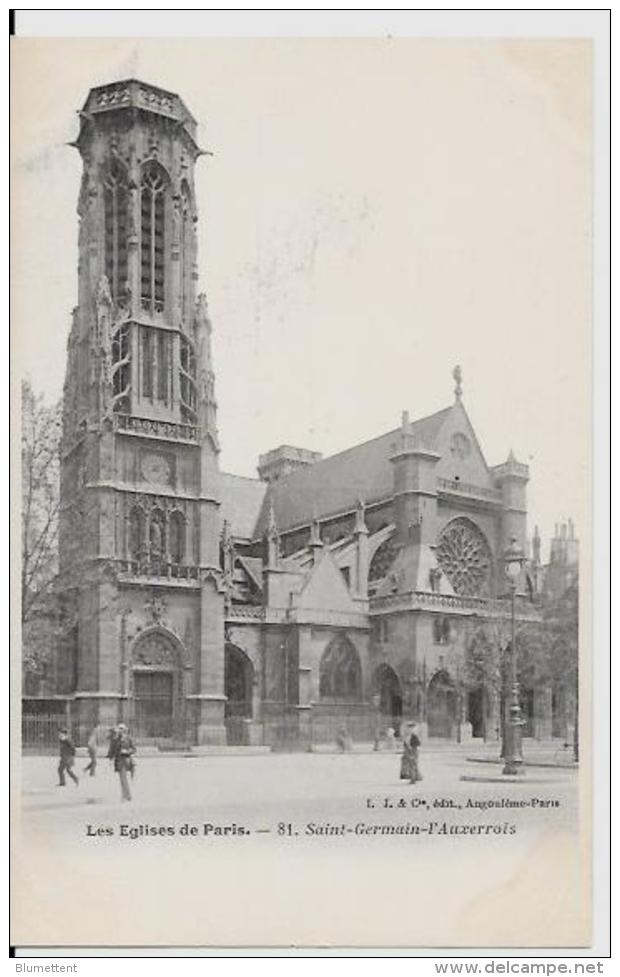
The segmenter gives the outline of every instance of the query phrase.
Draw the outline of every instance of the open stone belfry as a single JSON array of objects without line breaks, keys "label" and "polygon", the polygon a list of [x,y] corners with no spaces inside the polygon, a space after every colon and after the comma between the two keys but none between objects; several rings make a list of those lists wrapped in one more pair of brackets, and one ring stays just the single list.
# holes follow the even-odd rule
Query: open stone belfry
[{"label": "open stone belfry", "polygon": [[[511,454],[503,464],[488,467],[463,404],[461,371],[455,368],[453,402],[432,415],[412,421],[405,412],[397,429],[331,457],[285,445],[260,456],[257,480],[220,472],[210,319],[205,296],[198,293],[194,168],[202,152],[196,141],[196,122],[179,96],[132,79],[92,89],[81,112],[76,147],[84,161],[79,203],[79,295],[68,342],[62,443],[59,599],[64,625],[57,655],[55,692],[70,699],[73,720],[80,730],[125,719],[139,740],[188,744],[304,745],[331,739],[342,724],[354,739],[372,739],[378,727],[398,729],[405,719],[416,719],[427,735],[451,739],[472,735],[498,736],[501,697],[473,684],[465,669],[465,652],[478,644],[481,657],[490,638],[481,625],[506,617],[503,551],[511,538],[525,550],[528,468]],[[532,731],[545,736],[552,719],[552,688],[539,686],[525,691]],[[537,620],[537,610],[523,598],[518,605],[519,623]]]}]

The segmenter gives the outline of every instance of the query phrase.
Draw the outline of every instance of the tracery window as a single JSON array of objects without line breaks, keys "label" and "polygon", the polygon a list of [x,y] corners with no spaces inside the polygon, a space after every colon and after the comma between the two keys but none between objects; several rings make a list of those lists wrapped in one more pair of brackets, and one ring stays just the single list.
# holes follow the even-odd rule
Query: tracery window
[{"label": "tracery window", "polygon": [[113,300],[117,302],[127,287],[128,270],[127,266],[128,244],[128,182],[125,168],[117,159],[113,159],[106,171],[103,180],[105,273],[108,280]]},{"label": "tracery window", "polygon": [[141,394],[142,398],[153,401],[160,401],[167,405],[171,403],[172,397],[172,366],[173,362],[172,345],[172,334],[166,330],[143,326],[141,330],[140,362],[141,368]]},{"label": "tracery window", "polygon": [[143,167],[141,183],[141,294],[143,307],[151,312],[163,310],[165,297],[165,214],[166,192],[169,182],[165,170],[156,161],[150,161]]},{"label": "tracery window", "polygon": [[130,360],[130,342],[129,327],[126,323],[118,327],[112,338],[111,348],[112,358],[113,411],[129,412],[129,392],[131,383]]},{"label": "tracery window", "polygon": [[477,596],[488,592],[492,560],[490,548],[483,534],[474,523],[463,516],[451,521],[441,533],[437,547],[437,561],[453,588],[456,594],[464,596]]},{"label": "tracery window", "polygon": [[361,666],[357,651],[349,639],[345,637],[339,637],[330,643],[321,660],[319,675],[319,690],[320,698],[332,699],[342,701],[359,701],[362,696]]}]

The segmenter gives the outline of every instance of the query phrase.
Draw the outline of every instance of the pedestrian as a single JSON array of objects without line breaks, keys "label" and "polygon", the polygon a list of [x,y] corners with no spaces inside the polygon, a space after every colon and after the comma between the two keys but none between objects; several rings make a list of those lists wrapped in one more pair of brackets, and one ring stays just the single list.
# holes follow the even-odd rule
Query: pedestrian
[{"label": "pedestrian", "polygon": [[68,729],[63,727],[59,731],[59,763],[58,768],[59,782],[58,786],[66,786],[65,773],[67,773],[77,786],[79,782],[78,778],[72,770],[75,760],[76,749],[70,737]]},{"label": "pedestrian", "polygon": [[417,734],[417,728],[414,723],[408,723],[405,732],[403,742],[403,751],[401,759],[400,779],[408,779],[412,785],[422,779],[419,764],[419,750],[421,742]]},{"label": "pedestrian", "polygon": [[114,770],[118,773],[121,787],[121,801],[131,801],[131,794],[128,774],[133,779],[135,771],[135,763],[134,756],[136,749],[125,723],[118,724],[110,741],[110,745],[107,756],[114,761]]},{"label": "pedestrian", "polygon": [[350,740],[347,729],[345,724],[342,724],[339,729],[336,738],[336,743],[340,751],[344,753],[350,748]]},{"label": "pedestrian", "polygon": [[97,723],[92,731],[87,742],[87,750],[89,758],[89,762],[84,769],[84,773],[88,772],[92,778],[95,774],[97,765],[97,748],[99,740],[99,736],[101,727]]}]

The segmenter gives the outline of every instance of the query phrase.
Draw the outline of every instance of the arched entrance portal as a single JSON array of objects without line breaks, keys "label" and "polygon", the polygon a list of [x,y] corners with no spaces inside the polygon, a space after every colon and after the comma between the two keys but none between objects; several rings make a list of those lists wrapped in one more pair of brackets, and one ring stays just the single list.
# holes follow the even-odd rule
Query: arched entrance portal
[{"label": "arched entrance portal", "polygon": [[400,729],[402,721],[403,699],[400,681],[395,671],[389,665],[383,664],[376,669],[373,680],[375,690],[379,698],[379,711],[383,725],[392,726],[396,735],[400,735]]},{"label": "arched entrance portal", "polygon": [[232,745],[249,745],[249,732],[248,727],[253,715],[252,698],[254,679],[254,671],[251,661],[243,651],[234,645],[228,643],[225,648],[225,670],[224,683],[227,700],[225,706],[225,721],[227,733],[227,744]]},{"label": "arched entrance portal", "polygon": [[457,697],[453,682],[449,675],[444,669],[434,675],[429,684],[427,696],[427,720],[429,737],[446,738],[451,738],[455,735],[457,719]]},{"label": "arched entrance portal", "polygon": [[172,739],[183,733],[183,672],[179,649],[175,640],[164,631],[155,629],[140,635],[132,650],[131,695],[130,701],[131,711],[129,718],[134,735],[138,738],[151,739]]}]

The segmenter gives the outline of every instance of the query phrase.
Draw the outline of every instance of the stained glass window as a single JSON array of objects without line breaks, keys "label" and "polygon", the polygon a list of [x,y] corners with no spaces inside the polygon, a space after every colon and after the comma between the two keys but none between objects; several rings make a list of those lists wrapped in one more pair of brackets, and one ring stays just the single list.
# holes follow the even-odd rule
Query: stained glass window
[{"label": "stained glass window", "polygon": [[474,523],[462,516],[451,521],[441,533],[437,547],[437,560],[456,594],[464,596],[478,596],[488,592],[492,561],[490,548],[483,534]]}]

